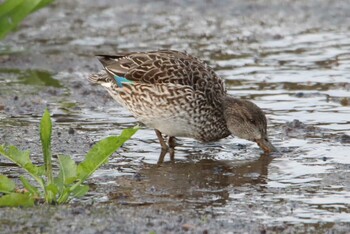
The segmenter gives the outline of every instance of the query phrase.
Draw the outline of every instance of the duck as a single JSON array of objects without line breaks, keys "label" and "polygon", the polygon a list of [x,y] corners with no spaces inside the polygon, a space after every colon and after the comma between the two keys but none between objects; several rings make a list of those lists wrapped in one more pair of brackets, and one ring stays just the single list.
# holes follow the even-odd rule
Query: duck
[{"label": "duck", "polygon": [[277,150],[269,140],[267,130],[267,119],[262,109],[249,100],[237,98],[228,94],[225,85],[225,80],[219,77],[209,65],[200,59],[185,52],[173,50],[159,50],[155,51],[118,53],[114,55],[98,55],[97,57],[104,68],[97,73],[89,75],[88,79],[91,83],[103,86],[114,100],[131,112],[135,118],[149,128],[154,129],[161,147],[158,163],[162,163],[166,154],[169,153],[170,159],[174,162],[175,155],[176,137],[192,138],[202,142],[214,142],[231,135],[254,142],[267,154]]}]

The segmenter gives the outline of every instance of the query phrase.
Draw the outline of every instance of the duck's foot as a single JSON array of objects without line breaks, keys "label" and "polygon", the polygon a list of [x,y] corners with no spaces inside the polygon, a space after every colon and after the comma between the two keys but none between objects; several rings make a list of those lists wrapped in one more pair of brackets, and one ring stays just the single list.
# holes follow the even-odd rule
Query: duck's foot
[{"label": "duck's foot", "polygon": [[157,163],[159,165],[163,163],[164,161],[165,155],[166,155],[168,151],[163,149],[162,149],[159,157]]},{"label": "duck's foot", "polygon": [[169,147],[169,152],[171,161],[174,161],[175,159],[175,151],[176,141],[175,137],[169,137],[168,143]]},{"label": "duck's foot", "polygon": [[160,131],[155,129],[156,134],[158,138],[159,142],[161,146],[161,151],[157,164],[159,164],[163,163],[164,159],[165,156],[168,151],[169,148],[167,144],[166,144]]},{"label": "duck's foot", "polygon": [[161,151],[157,164],[162,164],[164,161],[165,156],[169,151],[171,161],[174,161],[175,155],[175,137],[169,137],[169,138],[168,142],[169,146],[165,142],[161,132],[159,130],[155,130],[157,136],[159,140],[161,147]]}]

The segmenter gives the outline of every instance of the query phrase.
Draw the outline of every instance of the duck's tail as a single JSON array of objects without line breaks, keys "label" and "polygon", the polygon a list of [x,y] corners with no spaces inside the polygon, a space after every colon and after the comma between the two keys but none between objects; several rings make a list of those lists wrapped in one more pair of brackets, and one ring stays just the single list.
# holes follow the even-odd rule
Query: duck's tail
[{"label": "duck's tail", "polygon": [[101,71],[95,74],[93,74],[89,75],[88,79],[91,83],[98,84],[108,83],[112,81],[111,77],[109,75],[105,70],[101,70]]}]

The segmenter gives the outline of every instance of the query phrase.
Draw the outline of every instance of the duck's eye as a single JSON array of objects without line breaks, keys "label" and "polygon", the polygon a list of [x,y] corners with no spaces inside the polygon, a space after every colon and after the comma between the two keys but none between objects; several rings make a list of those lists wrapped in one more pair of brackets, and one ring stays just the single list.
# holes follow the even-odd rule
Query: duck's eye
[{"label": "duck's eye", "polygon": [[253,124],[254,126],[256,123],[257,122],[253,119],[249,119],[249,122]]}]

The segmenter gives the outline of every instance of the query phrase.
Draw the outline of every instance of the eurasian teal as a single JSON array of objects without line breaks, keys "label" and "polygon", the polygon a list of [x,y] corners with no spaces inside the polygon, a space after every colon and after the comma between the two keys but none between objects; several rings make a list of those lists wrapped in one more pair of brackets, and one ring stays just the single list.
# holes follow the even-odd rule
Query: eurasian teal
[{"label": "eurasian teal", "polygon": [[[161,145],[162,149],[159,159],[160,164],[168,151],[172,160],[174,159],[175,137],[189,137],[204,142],[215,141],[232,135],[255,142],[267,153],[277,150],[268,140],[266,118],[262,110],[255,104],[247,100],[238,99],[228,95],[225,86],[224,80],[219,77],[212,68],[199,59],[186,53],[172,50],[160,50],[158,51],[125,53],[114,55],[105,55],[97,56],[104,67],[102,71],[89,77],[90,82],[102,85],[116,101],[126,108],[141,122],[147,126],[154,129]],[[166,134],[168,138],[167,145],[162,134]]]}]

